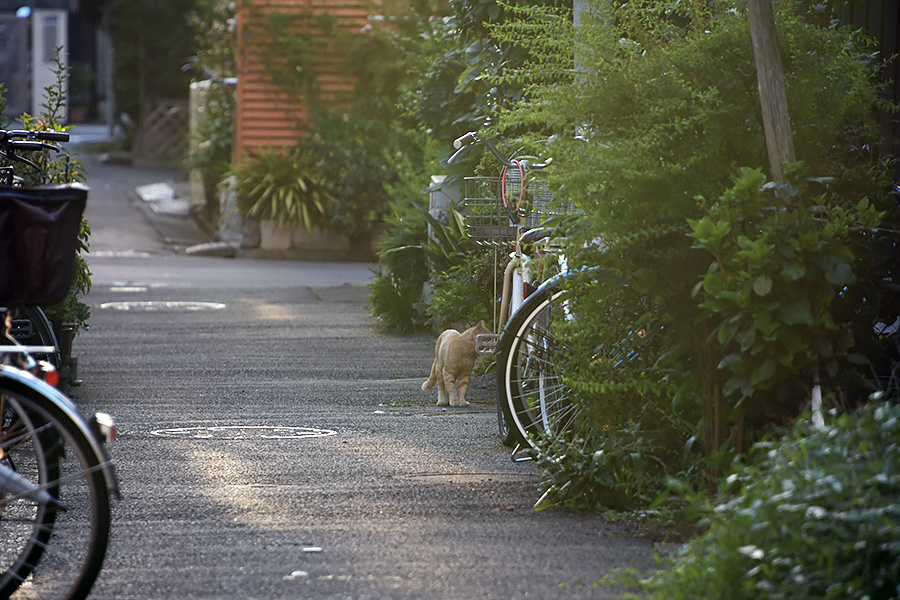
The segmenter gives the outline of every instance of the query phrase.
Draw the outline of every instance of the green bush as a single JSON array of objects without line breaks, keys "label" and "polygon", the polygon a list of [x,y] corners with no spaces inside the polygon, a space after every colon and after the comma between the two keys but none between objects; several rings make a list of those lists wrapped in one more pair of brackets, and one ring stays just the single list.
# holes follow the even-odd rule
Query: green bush
[{"label": "green bush", "polygon": [[[501,290],[495,289],[496,273],[502,274],[505,261],[503,255],[496,256],[492,249],[476,247],[467,252],[459,261],[448,268],[437,272],[433,284],[433,296],[427,310],[433,324],[438,328],[452,324],[473,323],[483,320],[489,327],[493,323],[496,306],[496,298]],[[502,285],[502,279],[496,284]]]},{"label": "green bush", "polygon": [[374,270],[374,279],[369,285],[369,295],[370,311],[380,329],[387,332],[402,333],[413,333],[422,325],[422,320],[416,305],[422,298],[422,284],[425,280],[409,276],[401,278],[394,275],[382,266]]},{"label": "green bush", "polygon": [[426,211],[419,206],[407,202],[405,198],[393,202],[385,218],[385,231],[376,244],[378,251],[378,265],[373,283],[369,287],[370,312],[383,330],[404,333],[413,332],[422,326],[424,319],[419,315],[415,305],[421,301],[423,285],[429,277],[429,267],[421,248],[427,239]]},{"label": "green bush", "polygon": [[[601,443],[604,427],[639,428],[645,435],[638,437],[654,454],[661,439],[670,471],[686,468],[677,449],[692,440],[708,454],[746,449],[750,436],[802,410],[818,363],[820,379],[854,365],[845,358],[853,341],[873,337],[868,297],[896,315],[897,295],[877,286],[885,262],[872,259],[886,247],[862,242],[875,239],[870,216],[885,211],[890,202],[884,176],[891,166],[877,151],[865,155],[856,148],[877,148],[883,134],[874,116],[886,106],[880,97],[879,66],[868,39],[833,22],[819,28],[801,3],[780,3],[777,17],[797,157],[805,163],[804,175],[777,191],[757,180],[753,192],[768,198],[766,209],[741,198],[762,211],[758,218],[746,212],[735,218],[724,284],[709,267],[712,255],[693,241],[691,223],[705,223],[718,198],[732,193],[740,167],[768,165],[745,2],[677,3],[656,0],[638,3],[597,3],[598,19],[588,14],[574,27],[565,11],[523,9],[522,18],[497,29],[497,35],[548,59],[524,65],[520,76],[536,80],[526,100],[501,116],[500,125],[506,132],[555,130],[559,135],[548,148],[555,165],[551,179],[558,195],[584,208],[587,216],[573,231],[568,256],[571,267],[602,265],[606,282],[584,282],[592,301],[573,306],[577,327],[559,328],[570,355],[565,358],[565,380],[586,410],[584,429]],[[653,333],[654,344],[641,348],[642,361],[601,361],[599,349],[629,338],[630,332]],[[748,333],[747,323],[764,317],[759,308],[777,298],[782,304],[769,308],[794,324]],[[793,250],[801,272],[816,276],[809,286],[766,270],[790,262]],[[582,467],[553,469],[557,476],[548,486],[562,489]],[[692,294],[702,279],[726,302],[714,305],[706,292]],[[869,321],[856,315],[842,296],[852,297]],[[592,470],[596,466],[568,453],[560,461],[572,459]],[[826,391],[837,392],[837,379],[826,379]],[[531,35],[541,25],[553,36]],[[791,248],[792,237],[810,249]],[[883,221],[882,228],[893,229],[895,222]],[[729,347],[718,346],[719,333]],[[771,257],[766,244],[777,245]]]},{"label": "green bush", "polygon": [[900,406],[874,403],[854,414],[844,414],[822,429],[812,429],[804,423],[782,442],[759,444],[750,458],[723,482],[724,498],[706,509],[706,532],[682,547],[678,553],[665,561],[664,568],[645,578],[633,578],[641,593],[627,597],[666,600],[717,598],[733,600],[844,598],[886,599],[900,597],[900,455]]},{"label": "green bush", "polygon": [[712,262],[695,290],[703,318],[715,325],[708,342],[722,358],[717,366],[722,382],[724,421],[737,422],[746,417],[761,423],[790,419],[800,412],[812,378],[831,383],[842,369],[853,367],[845,358],[862,365],[866,358],[852,352],[854,342],[849,323],[840,319],[835,310],[841,295],[857,284],[855,256],[848,239],[856,233],[874,231],[883,216],[860,188],[857,202],[834,195],[827,179],[810,180],[803,177],[801,165],[794,165],[784,186],[769,184],[759,170],[744,169],[732,188],[706,209],[709,215],[690,221],[695,247],[711,255]]},{"label": "green bush", "polygon": [[302,226],[308,230],[325,222],[326,204],[330,198],[330,190],[319,178],[319,174],[310,164],[308,157],[297,151],[287,152],[271,149],[254,153],[247,159],[232,167],[232,174],[235,178],[238,192],[238,208],[245,215],[254,219],[268,219],[282,226]]},{"label": "green bush", "polygon": [[541,471],[539,487],[543,492],[535,507],[542,508],[555,505],[566,505],[583,510],[602,512],[609,510],[627,512],[641,509],[649,505],[665,488],[667,480],[672,474],[668,465],[672,460],[662,460],[670,450],[651,438],[636,424],[625,423],[622,427],[607,430],[604,435],[589,440],[576,436],[567,439],[548,437],[540,441],[537,452],[533,452],[536,465]]},{"label": "green bush", "polygon": [[[474,322],[481,318],[490,323],[491,288],[485,281],[487,274],[483,250],[474,245],[467,236],[464,216],[451,205],[448,214],[448,222],[444,223],[431,215],[422,206],[409,204],[403,199],[396,202],[386,220],[387,226],[385,233],[379,241],[379,263],[375,281],[370,287],[371,312],[384,329],[402,332],[414,331],[425,324],[425,316],[417,306],[421,303],[423,286],[430,278],[434,280],[436,293],[427,311],[431,324],[439,326],[452,322]],[[426,234],[430,227],[431,237]]]}]

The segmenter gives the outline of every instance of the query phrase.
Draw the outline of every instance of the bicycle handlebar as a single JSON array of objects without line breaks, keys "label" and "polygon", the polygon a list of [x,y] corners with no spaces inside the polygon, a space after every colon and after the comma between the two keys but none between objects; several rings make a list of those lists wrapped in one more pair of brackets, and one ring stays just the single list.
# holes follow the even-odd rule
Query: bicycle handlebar
[{"label": "bicycle handlebar", "polygon": [[[452,164],[456,158],[460,155],[471,145],[475,143],[482,142],[503,166],[510,168],[518,168],[523,161],[519,161],[515,159],[506,159],[491,141],[486,139],[480,138],[476,132],[468,132],[454,141],[453,146],[457,151],[447,160],[447,164]],[[548,167],[552,163],[552,158],[542,163],[528,163],[528,168],[541,169]]]},{"label": "bicycle handlebar", "polygon": [[478,142],[482,142],[498,160],[502,164],[507,167],[513,167],[518,166],[516,162],[506,159],[499,151],[490,140],[484,139],[479,137],[476,132],[469,132],[453,141],[453,145],[458,151],[448,159],[448,164],[452,164],[455,158],[463,152],[468,146]]},{"label": "bicycle handlebar", "polygon": [[1,145],[7,149],[29,151],[39,151],[45,149],[59,151],[58,147],[54,145],[40,141],[34,140],[10,140]]},{"label": "bicycle handlebar", "polygon": [[469,132],[453,141],[453,147],[458,150],[474,142],[478,141],[477,134],[474,132]]},{"label": "bicycle handlebar", "polygon": [[35,145],[44,142],[69,142],[69,134],[63,131],[27,131],[23,129],[15,129],[8,131],[4,131],[0,128],[0,147],[15,148],[22,150],[40,150],[46,148],[57,148],[49,144]]},{"label": "bicycle handlebar", "polygon": [[70,138],[69,134],[65,132],[49,131],[43,132],[36,132],[35,137],[36,139],[45,141],[62,142],[68,142]]},{"label": "bicycle handlebar", "polygon": [[[0,153],[10,160],[24,163],[33,168],[39,168],[37,164],[28,159],[16,154],[17,151],[35,152],[45,150],[60,151],[60,147],[48,142],[67,142],[71,138],[67,132],[52,131],[0,130]],[[12,184],[13,178],[12,168],[3,167],[3,177],[7,178],[7,184]]]}]

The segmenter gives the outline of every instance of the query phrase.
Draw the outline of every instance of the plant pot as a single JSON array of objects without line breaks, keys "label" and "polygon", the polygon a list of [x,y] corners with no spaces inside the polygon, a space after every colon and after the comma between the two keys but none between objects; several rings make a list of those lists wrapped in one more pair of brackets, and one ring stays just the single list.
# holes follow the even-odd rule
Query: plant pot
[{"label": "plant pot", "polygon": [[287,227],[281,226],[271,221],[264,220],[260,222],[260,248],[268,250],[285,250],[291,248],[291,229]]},{"label": "plant pot", "polygon": [[73,323],[62,323],[54,320],[52,324],[58,345],[59,357],[59,363],[58,370],[60,378],[60,387],[65,391],[69,385],[77,385],[78,381],[77,374],[77,357],[72,357],[72,349],[77,325]]}]

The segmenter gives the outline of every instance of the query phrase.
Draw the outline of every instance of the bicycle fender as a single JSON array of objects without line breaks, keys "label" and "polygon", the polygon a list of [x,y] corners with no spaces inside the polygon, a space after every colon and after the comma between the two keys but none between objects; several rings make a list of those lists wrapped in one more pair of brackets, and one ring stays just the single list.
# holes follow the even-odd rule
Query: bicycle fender
[{"label": "bicycle fender", "polygon": [[26,388],[47,398],[64,412],[65,416],[71,420],[88,441],[91,448],[100,460],[102,470],[109,492],[120,499],[118,481],[114,466],[105,448],[97,439],[87,421],[77,409],[72,400],[55,388],[26,371],[8,366],[1,366],[0,371],[0,378],[5,379],[11,388]]}]

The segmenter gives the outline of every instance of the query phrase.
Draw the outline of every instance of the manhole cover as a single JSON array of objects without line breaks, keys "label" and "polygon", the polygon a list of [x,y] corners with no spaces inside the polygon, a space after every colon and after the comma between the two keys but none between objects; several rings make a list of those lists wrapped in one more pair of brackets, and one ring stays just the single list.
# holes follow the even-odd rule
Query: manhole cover
[{"label": "manhole cover", "polygon": [[121,301],[117,302],[108,302],[100,305],[100,309],[106,309],[124,311],[140,311],[149,312],[176,311],[191,312],[217,310],[225,309],[226,305],[222,303],[208,302],[174,301]]},{"label": "manhole cover", "polygon": [[184,427],[154,430],[150,433],[154,436],[188,439],[217,439],[226,440],[259,439],[269,440],[276,439],[300,439],[322,437],[326,437],[337,434],[336,431],[316,428],[287,426],[271,426],[263,425],[257,426],[236,425],[232,426],[206,426]]}]

